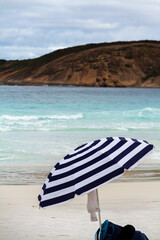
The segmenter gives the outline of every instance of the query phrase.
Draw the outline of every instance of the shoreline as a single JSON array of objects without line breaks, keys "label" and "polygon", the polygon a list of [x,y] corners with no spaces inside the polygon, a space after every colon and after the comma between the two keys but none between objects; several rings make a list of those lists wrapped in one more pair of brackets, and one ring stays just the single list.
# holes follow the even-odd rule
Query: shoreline
[{"label": "shoreline", "polygon": [[[1,167],[0,180],[0,186],[3,185],[42,185],[49,173],[53,167],[53,166],[49,164],[47,165],[27,165],[5,166],[0,166]],[[134,169],[131,171],[125,171],[124,175],[119,178],[114,180],[115,183],[122,182],[155,182],[160,181],[160,164],[155,164],[154,166],[149,164],[147,165],[143,164],[138,166]]]},{"label": "shoreline", "polygon": [[33,84],[29,85],[11,84],[1,84],[0,82],[0,86],[5,87],[5,86],[14,87],[68,87],[85,88],[110,88],[123,89],[121,88],[127,89],[131,88],[136,89],[159,89],[160,87],[158,86],[137,86],[139,85],[135,86],[92,86],[82,85],[78,84],[80,85],[68,84],[49,84],[45,85],[47,84],[42,85],[44,84],[31,85]]},{"label": "shoreline", "polygon": [[[31,239],[38,240],[44,239],[79,240],[83,238],[87,240],[94,239],[94,235],[99,226],[98,227],[98,222],[90,222],[90,217],[86,209],[87,199],[87,195],[77,196],[72,200],[64,204],[44,209],[39,210],[37,197],[41,189],[42,185],[0,185],[0,209],[1,213],[0,220],[0,234],[3,240],[11,240],[14,236],[18,240],[22,239],[27,240]],[[136,229],[145,233],[149,239],[155,240],[159,240],[160,231],[159,227],[160,215],[159,209],[160,205],[160,181],[155,182],[129,182],[121,183],[111,182],[99,188],[99,195],[101,211],[102,221],[106,219],[120,225],[132,224]]]}]

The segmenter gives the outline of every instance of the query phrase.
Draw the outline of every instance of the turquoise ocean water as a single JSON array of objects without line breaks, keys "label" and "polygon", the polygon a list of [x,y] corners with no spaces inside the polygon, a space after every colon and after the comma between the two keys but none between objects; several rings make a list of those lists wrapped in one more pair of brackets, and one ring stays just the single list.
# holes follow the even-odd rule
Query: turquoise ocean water
[{"label": "turquoise ocean water", "polygon": [[160,180],[160,89],[128,88],[97,88],[71,87],[52,86],[54,87],[42,86],[38,87],[32,86],[0,86],[0,184],[41,184],[54,164],[78,146],[89,141],[105,137],[116,136],[131,137],[148,141],[155,146],[153,153],[131,174],[125,177],[120,181],[131,180]]}]

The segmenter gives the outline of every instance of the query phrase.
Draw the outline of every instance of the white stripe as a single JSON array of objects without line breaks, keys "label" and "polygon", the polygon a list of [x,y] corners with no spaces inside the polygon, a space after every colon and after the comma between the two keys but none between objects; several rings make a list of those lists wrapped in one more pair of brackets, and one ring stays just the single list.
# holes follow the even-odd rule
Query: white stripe
[{"label": "white stripe", "polygon": [[[41,191],[39,195],[41,196],[41,200],[42,199],[44,194],[44,190],[42,188]],[[49,179],[47,177],[44,183],[46,185],[46,189],[48,184]]]},{"label": "white stripe", "polygon": [[75,190],[77,190],[82,187],[83,187],[88,184],[93,182],[94,181],[99,179],[112,172],[120,168],[121,166],[118,165],[120,164],[115,164],[111,166],[112,167],[107,168],[107,172],[105,168],[103,171],[99,172],[96,174],[80,182],[75,185]]},{"label": "white stripe", "polygon": [[[113,153],[108,156],[109,157],[104,158],[96,163],[92,165],[87,167],[88,168],[83,169],[78,172],[63,178],[49,182],[47,186],[47,188],[48,188],[59,185],[72,180],[87,173],[88,171],[88,173],[93,170],[101,166],[109,161],[110,161],[114,158],[119,155],[119,153],[123,151],[128,147],[134,143],[135,142],[131,141],[123,145],[120,149],[120,151],[117,150]],[[62,173],[66,172],[84,164],[85,163],[92,160],[94,155],[94,157],[97,157],[102,153],[97,152],[99,153],[94,154],[93,156],[88,158],[89,159],[85,159],[82,161],[77,163],[63,169],[59,170],[56,171],[54,175],[54,176],[59,174]],[[132,157],[132,155],[134,154],[132,153],[136,151],[137,147],[135,150],[131,152],[132,154],[128,154],[127,156]],[[104,150],[104,152],[109,148],[109,144]],[[113,148],[113,141],[111,144]],[[121,160],[120,159],[119,164],[121,164]],[[122,163],[121,167],[123,165]],[[114,145],[116,144],[115,142]],[[123,159],[125,158],[124,156]],[[64,171],[61,171],[62,170]]]},{"label": "white stripe", "polygon": [[47,189],[53,187],[57,186],[61,184],[63,184],[67,182],[71,181],[75,179],[74,174],[70,175],[66,177],[56,180],[49,182],[48,181],[47,188]]},{"label": "white stripe", "polygon": [[53,167],[50,173],[53,175],[54,174],[56,170],[55,167]]},{"label": "white stripe", "polygon": [[[73,151],[73,152],[68,155],[71,155],[77,153],[83,150],[93,144],[95,141],[93,141],[86,144],[86,145],[78,149]],[[100,140],[100,139],[99,138],[99,140]],[[82,143],[82,145],[83,145],[83,144]]]},{"label": "white stripe", "polygon": [[78,154],[75,156],[71,157],[68,159],[64,159],[63,163],[62,161],[61,164],[69,162],[77,158],[81,157],[90,152],[99,147],[107,141],[104,137],[104,139],[100,139],[102,140],[97,144],[91,148],[90,148],[86,151],[85,151],[82,153]]},{"label": "white stripe", "polygon": [[[118,155],[119,155],[119,151],[114,151],[117,153],[115,154],[113,153],[108,156],[109,157],[104,158],[100,161],[87,167],[88,168],[83,169],[78,172],[63,178],[49,182],[47,188],[53,187],[63,183],[66,182],[73,180],[73,179],[83,175],[88,172],[97,168],[110,161],[115,157]],[[85,159],[84,160],[74,164],[70,166],[63,169],[57,170],[56,171],[54,175],[58,175],[62,173],[66,173],[66,172],[71,170],[84,164],[92,160],[102,154],[103,153],[99,152],[90,157]],[[112,142],[112,143],[106,147],[103,151],[104,152],[108,151],[110,149],[110,145],[113,147],[117,144],[116,142]],[[123,144],[123,150],[124,150],[134,142],[131,142],[124,145],[126,145],[125,149]],[[112,159],[111,157],[112,155]]]},{"label": "white stripe", "polygon": [[118,178],[124,174],[124,173],[125,172],[121,173],[118,175],[117,175],[114,177],[110,179],[106,182],[100,183],[100,184],[93,188],[91,188],[85,192],[81,193],[80,196],[81,196],[87,193],[96,189],[101,186],[110,182]]},{"label": "white stripe", "polygon": [[67,199],[67,200],[56,203],[54,203],[50,205],[45,206],[42,208],[46,209],[44,208],[49,208],[54,206],[63,204],[72,200],[74,197],[73,198]]},{"label": "white stripe", "polygon": [[[82,176],[87,173],[88,173],[89,176],[90,174],[90,172],[102,166],[111,160],[109,157],[107,157],[101,160],[102,161],[97,162],[94,164],[76,173],[75,174],[75,178]],[[108,170],[108,168],[105,168],[106,173]]]},{"label": "white stripe", "polygon": [[74,186],[73,186],[66,188],[58,191],[43,195],[41,202],[42,201],[43,201],[51,199],[65,195],[72,192],[75,192]]},{"label": "white stripe", "polygon": [[[80,171],[66,177],[51,182],[50,183],[48,177],[45,182],[46,186],[47,189],[73,180],[87,173],[90,177],[81,181],[82,182],[78,182],[75,186],[68,187],[61,190],[50,193],[44,195],[44,191],[42,189],[40,194],[42,198],[41,202],[68,194],[77,190],[97,180],[118,169],[122,166],[129,160],[133,157],[148,145],[150,144],[148,143],[147,143],[142,140],[136,140],[142,144],[138,146],[129,153],[122,158],[119,162],[105,169],[104,169],[100,172],[91,176],[90,176],[90,172],[95,169],[103,165],[117,156],[134,143],[136,143],[136,141],[134,141],[130,138],[124,138],[127,142],[122,146],[107,157],[96,163]],[[108,146],[89,157],[82,160],[78,162],[73,164],[70,166],[63,169],[57,170],[56,171],[55,166],[51,171],[52,176],[58,175],[62,173],[64,173],[82,165],[90,161],[111,149],[113,147],[118,143],[122,141],[119,137],[114,137],[113,140],[115,140],[108,145]],[[59,162],[60,164],[64,164],[72,161],[87,154],[88,153],[99,147],[108,140],[105,137],[104,139],[100,139],[99,138],[100,142],[91,148],[84,152],[75,156],[65,160],[61,159]],[[90,142],[83,147],[73,152],[71,155],[79,152],[90,146],[90,145],[94,143],[95,142]],[[129,170],[133,169],[133,168],[139,164],[142,159],[146,157],[151,151],[146,154],[146,155],[133,165],[131,166]],[[119,174],[113,178],[108,181],[107,182],[111,181],[116,178],[124,174]],[[94,189],[90,189],[86,192],[89,192]],[[102,185],[106,183],[103,183],[99,185]],[[97,187],[93,188],[96,189]]]},{"label": "white stripe", "polygon": [[[108,146],[94,154],[87,158],[86,158],[63,169],[57,169],[57,171],[54,167],[51,172],[53,177],[53,175],[58,175],[64,173],[84,164],[96,158],[102,154],[109,150],[113,147],[119,142],[122,141],[117,137],[114,138],[115,141],[111,142]],[[111,158],[113,158],[117,156],[117,155],[121,153],[130,146],[134,143],[136,142],[131,139],[127,138],[125,138],[129,141],[126,143],[118,149],[111,154],[110,155]],[[61,164],[67,163],[66,162],[66,160],[62,159],[60,160]],[[142,144],[146,144],[146,147],[148,144],[143,141],[138,141]],[[77,157],[76,155],[72,161],[76,159]],[[80,157],[79,155],[78,158]],[[115,142],[116,141],[118,142]],[[85,153],[86,155],[86,152]]]},{"label": "white stripe", "polygon": [[42,196],[42,200],[40,201],[43,201],[54,198],[62,196],[72,192],[74,192],[78,189],[94,181],[99,179],[100,178],[101,178],[106,175],[112,172],[120,167],[118,164],[114,164],[116,165],[112,165],[111,167],[107,168],[107,172],[105,168],[103,171],[102,171],[84,180],[79,183],[78,183],[74,186],[69,187],[61,190],[46,194]]},{"label": "white stripe", "polygon": [[[137,142],[138,141],[138,142],[140,142],[140,143],[145,143],[144,140],[135,139],[135,140],[137,140],[137,141],[132,140],[132,138],[124,138],[127,141]],[[134,139],[134,138],[133,138]]]},{"label": "white stripe", "polygon": [[143,161],[144,159],[145,158],[154,150],[152,149],[148,152],[137,162],[128,169],[126,170],[131,171],[133,169]]},{"label": "white stripe", "polygon": [[[112,141],[114,142],[112,142],[107,146],[94,154],[90,156],[89,157],[82,160],[67,167],[61,169],[57,169],[54,174],[54,176],[57,175],[64,173],[84,164],[90,161],[91,161],[102,154],[106,152],[115,146],[118,142]],[[74,161],[76,159],[75,157]]]},{"label": "white stripe", "polygon": [[127,142],[123,145],[120,147],[115,151],[111,154],[110,155],[110,156],[112,159],[119,155],[121,153],[129,147],[135,143],[136,142],[130,141]]},{"label": "white stripe", "polygon": [[119,164],[122,166],[129,160],[134,156],[148,145],[147,143],[143,142],[142,144],[137,147],[129,153],[119,161]]},{"label": "white stripe", "polygon": [[94,170],[103,165],[109,161],[111,160],[111,159],[107,157],[108,158],[103,158],[101,161],[97,162],[96,163],[92,165],[87,167],[87,168],[82,169],[82,170],[77,172],[73,174],[68,176],[68,177],[61,178],[61,179],[50,182],[47,184],[47,188],[48,188],[59,185],[60,184],[62,184],[75,179],[81,176],[82,176],[87,173],[88,173],[89,175],[90,171]]},{"label": "white stripe", "polygon": [[[68,155],[71,155],[79,152],[90,146],[90,145],[94,143],[94,141],[87,143],[86,145],[76,150],[74,150]],[[83,145],[82,143],[81,145]]]}]

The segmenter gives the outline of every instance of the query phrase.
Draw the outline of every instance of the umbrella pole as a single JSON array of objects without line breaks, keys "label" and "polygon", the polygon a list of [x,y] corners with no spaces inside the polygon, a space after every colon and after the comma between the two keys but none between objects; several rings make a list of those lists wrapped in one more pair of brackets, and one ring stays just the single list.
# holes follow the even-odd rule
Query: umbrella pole
[{"label": "umbrella pole", "polygon": [[99,209],[98,213],[98,217],[100,229],[100,233],[101,231],[101,218],[100,209],[99,198],[98,193],[98,189],[96,189],[97,201]]}]

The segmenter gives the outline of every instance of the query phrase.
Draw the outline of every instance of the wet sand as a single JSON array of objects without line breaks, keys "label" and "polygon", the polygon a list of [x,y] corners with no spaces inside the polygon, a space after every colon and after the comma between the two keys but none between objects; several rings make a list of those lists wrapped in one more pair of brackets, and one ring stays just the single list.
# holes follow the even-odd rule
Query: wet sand
[{"label": "wet sand", "polygon": [[[44,181],[53,167],[52,165],[27,165],[21,164],[23,165],[8,165],[0,166],[0,185],[33,185],[31,184],[38,185],[43,185]],[[160,164],[151,164],[153,165],[147,164],[142,164],[144,165],[140,165],[135,169],[131,171],[126,171],[124,175],[117,179],[116,182],[137,182],[148,181],[146,182],[153,181],[160,181]]]}]

